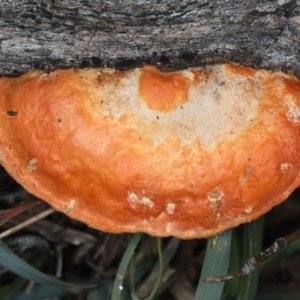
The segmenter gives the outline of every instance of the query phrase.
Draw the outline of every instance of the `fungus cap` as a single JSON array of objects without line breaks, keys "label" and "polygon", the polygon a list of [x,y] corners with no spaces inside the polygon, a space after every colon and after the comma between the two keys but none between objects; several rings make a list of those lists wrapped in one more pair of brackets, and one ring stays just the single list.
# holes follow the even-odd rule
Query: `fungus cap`
[{"label": "fungus cap", "polygon": [[185,239],[207,237],[256,218],[284,200],[300,183],[300,84],[297,78],[279,71],[271,72],[226,64],[184,70],[179,72],[163,73],[153,67],[145,67],[123,72],[110,69],[58,70],[49,74],[35,71],[16,78],[0,78],[0,162],[13,177],[31,193],[46,201],[57,210],[100,230],[117,233],[124,232],[145,232],[154,236],[174,236]]}]

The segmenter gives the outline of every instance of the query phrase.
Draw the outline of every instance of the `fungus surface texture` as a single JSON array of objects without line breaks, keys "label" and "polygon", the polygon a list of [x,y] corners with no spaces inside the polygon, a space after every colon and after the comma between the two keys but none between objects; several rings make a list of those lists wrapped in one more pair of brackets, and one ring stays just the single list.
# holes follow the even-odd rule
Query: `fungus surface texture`
[{"label": "fungus surface texture", "polygon": [[300,183],[300,83],[296,77],[278,71],[272,72],[225,64],[165,73],[149,66],[124,72],[111,69],[59,70],[46,75],[39,71],[35,71],[16,78],[0,78],[0,164],[28,191],[47,202],[56,209],[97,229],[109,232],[145,232],[154,236],[174,236],[184,239],[208,237],[245,222],[253,220],[284,200]]}]

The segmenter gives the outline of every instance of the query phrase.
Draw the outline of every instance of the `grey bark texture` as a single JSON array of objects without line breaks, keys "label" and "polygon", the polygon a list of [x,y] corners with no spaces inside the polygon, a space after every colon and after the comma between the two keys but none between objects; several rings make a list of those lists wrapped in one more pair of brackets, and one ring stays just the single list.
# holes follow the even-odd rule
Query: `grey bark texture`
[{"label": "grey bark texture", "polygon": [[258,68],[279,69],[292,72],[300,78],[300,0],[160,0],[0,0],[0,75],[17,75],[36,68],[46,69],[76,67],[114,67],[120,69],[126,69],[147,64],[157,65],[164,70],[182,69],[187,67],[224,62],[233,62]]}]

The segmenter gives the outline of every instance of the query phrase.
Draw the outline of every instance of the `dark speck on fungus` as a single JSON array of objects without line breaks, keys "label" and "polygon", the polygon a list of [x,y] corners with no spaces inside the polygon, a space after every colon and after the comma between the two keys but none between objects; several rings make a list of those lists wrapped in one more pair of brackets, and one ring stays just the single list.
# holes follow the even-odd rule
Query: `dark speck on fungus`
[{"label": "dark speck on fungus", "polygon": [[7,113],[7,115],[12,116],[17,116],[18,114],[18,112],[16,111],[8,110]]}]

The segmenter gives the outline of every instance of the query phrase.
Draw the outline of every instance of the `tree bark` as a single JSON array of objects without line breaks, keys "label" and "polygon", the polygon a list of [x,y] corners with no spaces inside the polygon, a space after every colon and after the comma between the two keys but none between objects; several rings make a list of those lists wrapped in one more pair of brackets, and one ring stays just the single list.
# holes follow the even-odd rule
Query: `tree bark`
[{"label": "tree bark", "polygon": [[290,70],[300,78],[300,0],[200,0],[196,1],[188,0],[69,0],[0,0],[0,75],[16,75],[35,68],[44,69],[78,67],[114,67],[120,69],[126,69],[147,64],[157,65],[164,70],[172,70],[194,66],[224,62],[233,62],[258,68]]}]

